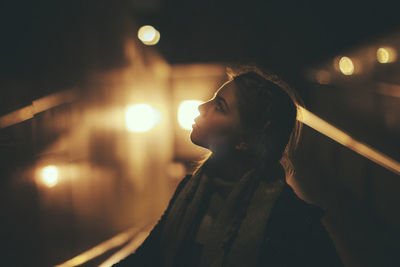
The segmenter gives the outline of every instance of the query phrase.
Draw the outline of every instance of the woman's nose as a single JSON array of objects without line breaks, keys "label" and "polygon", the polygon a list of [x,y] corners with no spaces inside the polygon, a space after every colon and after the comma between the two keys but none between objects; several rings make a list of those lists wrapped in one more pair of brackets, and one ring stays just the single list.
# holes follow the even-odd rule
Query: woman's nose
[{"label": "woman's nose", "polygon": [[200,113],[200,115],[203,115],[204,114],[206,110],[206,106],[207,102],[204,103],[198,106],[198,110]]}]

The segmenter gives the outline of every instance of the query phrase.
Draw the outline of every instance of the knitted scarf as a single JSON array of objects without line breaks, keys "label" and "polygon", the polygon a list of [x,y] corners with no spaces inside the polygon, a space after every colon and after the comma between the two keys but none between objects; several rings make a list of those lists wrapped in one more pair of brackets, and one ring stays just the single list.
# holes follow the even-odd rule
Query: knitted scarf
[{"label": "knitted scarf", "polygon": [[[263,171],[252,169],[245,173],[236,184],[228,196],[225,204],[214,221],[213,232],[208,235],[209,237],[203,248],[200,265],[205,267],[234,266],[256,266],[258,253],[262,244],[262,240],[271,210],[284,185],[284,173],[281,166],[271,164]],[[190,233],[202,206],[206,201],[210,188],[209,183],[212,178],[204,172],[207,162],[196,171],[181,190],[167,215],[164,227],[161,236],[161,245],[164,251],[163,258],[164,266],[170,267],[174,266],[176,256]],[[243,214],[236,209],[241,205],[246,205]]]}]

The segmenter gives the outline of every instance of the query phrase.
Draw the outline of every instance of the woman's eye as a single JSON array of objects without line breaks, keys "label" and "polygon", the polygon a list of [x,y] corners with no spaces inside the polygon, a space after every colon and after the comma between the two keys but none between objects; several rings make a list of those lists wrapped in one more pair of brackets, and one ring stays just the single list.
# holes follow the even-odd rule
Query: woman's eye
[{"label": "woman's eye", "polygon": [[222,105],[218,102],[216,102],[216,110],[221,111],[223,111],[223,109]]}]

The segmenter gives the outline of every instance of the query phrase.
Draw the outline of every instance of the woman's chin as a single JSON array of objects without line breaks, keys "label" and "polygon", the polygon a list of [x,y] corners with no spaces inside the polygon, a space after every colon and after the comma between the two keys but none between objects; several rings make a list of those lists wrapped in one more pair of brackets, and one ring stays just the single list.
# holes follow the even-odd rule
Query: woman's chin
[{"label": "woman's chin", "polygon": [[195,130],[192,130],[191,134],[190,132],[190,139],[193,144],[206,148],[206,145],[205,147],[204,142],[201,142],[200,138],[196,135]]},{"label": "woman's chin", "polygon": [[194,130],[192,130],[190,134],[190,138],[191,142],[197,145],[198,145],[198,141],[195,135]]}]

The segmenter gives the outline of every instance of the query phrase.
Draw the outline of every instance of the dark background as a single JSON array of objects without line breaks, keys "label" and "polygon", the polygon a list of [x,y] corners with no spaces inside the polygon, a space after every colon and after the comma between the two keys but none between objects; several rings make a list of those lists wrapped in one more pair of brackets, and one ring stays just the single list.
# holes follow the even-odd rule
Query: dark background
[{"label": "dark background", "polygon": [[[51,80],[51,76],[57,75],[58,85],[62,76],[64,83],[73,83],[83,75],[83,70],[92,66],[110,68],[123,64],[121,57],[116,56],[119,40],[127,29],[122,20],[115,20],[116,12],[128,12],[138,25],[151,24],[161,31],[162,40],[156,47],[170,63],[197,62],[218,62],[255,63],[268,68],[290,79],[301,77],[303,69],[353,47],[397,30],[399,26],[398,13],[394,1],[261,1],[257,0],[239,1],[206,1],[160,0],[142,1],[124,1],[118,1],[112,4],[105,1],[15,1],[2,2],[1,78],[7,80],[14,78],[20,80]],[[87,55],[85,49],[98,50],[97,58]],[[42,94],[36,90],[21,93],[37,96]],[[87,29],[103,29],[98,32],[93,31],[91,36],[87,36]],[[2,102],[2,110],[7,111]],[[98,42],[90,43],[95,38]]]}]

